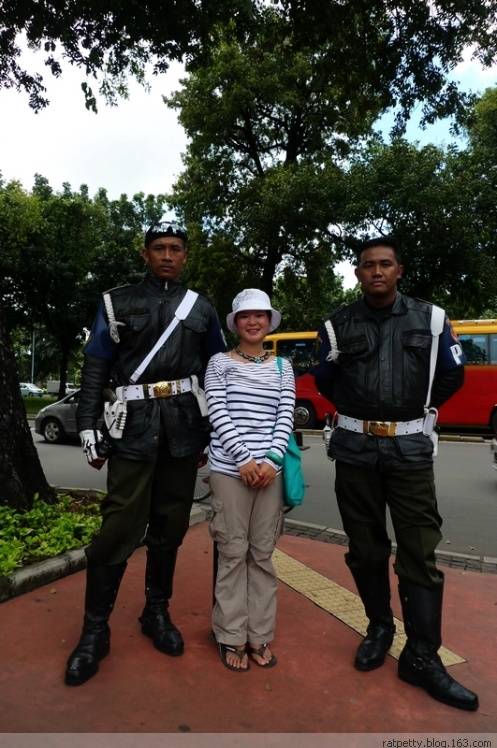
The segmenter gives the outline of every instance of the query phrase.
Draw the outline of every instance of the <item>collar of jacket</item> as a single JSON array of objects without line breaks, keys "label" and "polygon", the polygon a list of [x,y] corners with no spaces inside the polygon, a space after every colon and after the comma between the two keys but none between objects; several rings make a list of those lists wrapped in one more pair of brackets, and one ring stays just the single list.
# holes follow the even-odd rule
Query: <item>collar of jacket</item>
[{"label": "collar of jacket", "polygon": [[147,273],[143,280],[143,284],[150,288],[153,292],[161,294],[168,292],[171,293],[182,287],[181,283],[176,280],[168,280],[166,281],[158,278],[151,273]]},{"label": "collar of jacket", "polygon": [[[364,296],[356,303],[356,307],[354,311],[354,318],[361,320],[374,318],[374,311],[367,304]],[[397,292],[391,311],[391,316],[400,316],[406,314],[408,310],[405,298],[400,292]]]}]

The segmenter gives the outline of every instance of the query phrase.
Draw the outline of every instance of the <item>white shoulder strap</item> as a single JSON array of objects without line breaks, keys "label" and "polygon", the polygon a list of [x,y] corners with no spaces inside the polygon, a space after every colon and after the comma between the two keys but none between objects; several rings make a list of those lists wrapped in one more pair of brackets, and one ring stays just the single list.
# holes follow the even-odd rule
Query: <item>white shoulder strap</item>
[{"label": "white shoulder strap", "polygon": [[175,316],[159,338],[149,353],[133,373],[130,378],[131,383],[135,383],[140,377],[158,351],[166,342],[179,323],[187,317],[196,301],[198,297],[197,293],[188,289],[185,295],[175,312]]},{"label": "white shoulder strap", "polygon": [[115,343],[119,343],[120,339],[118,330],[118,326],[122,326],[125,324],[116,320],[111,296],[109,292],[104,292],[103,297],[104,303],[109,323],[109,333],[111,338]]},{"label": "white shoulder strap", "polygon": [[430,358],[429,381],[425,408],[429,408],[430,406],[432,387],[435,373],[438,351],[439,337],[443,331],[445,320],[445,313],[443,309],[435,305],[432,305],[431,317],[431,321],[430,325],[432,338]]},{"label": "white shoulder strap", "polygon": [[335,362],[338,359],[339,353],[337,341],[335,332],[332,324],[329,319],[325,321],[325,328],[327,332],[329,340],[330,346],[330,351],[326,358],[327,361]]}]

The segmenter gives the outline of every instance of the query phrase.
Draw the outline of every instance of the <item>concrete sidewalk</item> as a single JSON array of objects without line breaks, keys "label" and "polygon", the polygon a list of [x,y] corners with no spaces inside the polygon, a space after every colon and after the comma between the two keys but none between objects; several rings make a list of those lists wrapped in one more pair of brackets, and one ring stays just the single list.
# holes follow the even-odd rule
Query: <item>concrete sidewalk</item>
[{"label": "concrete sidewalk", "polygon": [[[144,548],[138,550],[130,561],[112,618],[112,650],[95,677],[81,687],[69,688],[62,683],[65,662],[80,634],[85,575],[82,571],[1,604],[0,673],[1,708],[0,733],[45,733],[147,733],[271,733],[424,732],[497,733],[497,627],[497,576],[445,567],[444,645],[465,660],[449,668],[452,675],[480,694],[480,710],[469,714],[438,703],[421,690],[398,681],[395,658],[390,655],[381,669],[368,673],[357,672],[351,664],[361,635],[325,609],[322,595],[304,589],[301,593],[281,581],[279,586],[277,635],[273,648],[278,657],[278,667],[265,671],[254,664],[246,675],[231,672],[222,666],[209,632],[212,588],[212,545],[205,522],[189,530],[179,557],[172,614],[187,643],[184,657],[170,658],[157,652],[141,633],[137,619],[143,604]],[[311,574],[324,587],[329,581],[328,607],[333,609],[341,588],[355,592],[340,546],[311,539],[284,535],[279,542],[278,569],[282,559],[299,568],[304,580]],[[393,595],[394,614],[401,618],[397,595]]]}]

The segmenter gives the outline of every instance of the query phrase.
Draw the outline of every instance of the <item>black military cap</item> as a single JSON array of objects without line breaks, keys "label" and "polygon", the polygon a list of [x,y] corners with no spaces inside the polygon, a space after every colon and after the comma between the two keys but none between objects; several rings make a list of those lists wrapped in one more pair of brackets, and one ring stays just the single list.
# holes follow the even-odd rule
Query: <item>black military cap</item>
[{"label": "black military cap", "polygon": [[185,227],[175,222],[162,220],[150,226],[146,232],[144,241],[145,247],[148,247],[153,240],[163,236],[169,236],[181,238],[186,244],[187,240],[187,232]]}]

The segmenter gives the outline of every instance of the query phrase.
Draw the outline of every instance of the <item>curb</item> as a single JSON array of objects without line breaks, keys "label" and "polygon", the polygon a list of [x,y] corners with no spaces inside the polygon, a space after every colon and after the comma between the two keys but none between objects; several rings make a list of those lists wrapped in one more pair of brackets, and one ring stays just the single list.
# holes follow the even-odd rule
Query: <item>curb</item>
[{"label": "curb", "polygon": [[[497,574],[497,558],[489,556],[465,554],[443,550],[435,550],[436,559],[440,564],[466,571],[473,571],[484,573]],[[285,518],[285,532],[288,534],[340,545],[348,546],[348,539],[346,533],[342,530],[322,525],[304,522]],[[392,541],[392,555],[396,553],[397,544]]]},{"label": "curb", "polygon": [[[86,560],[84,548],[71,550],[57,556],[22,568],[4,577],[0,577],[0,602],[3,602],[69,575],[80,571],[86,567]],[[191,512],[189,525],[192,526],[206,520],[207,514],[205,509],[194,505]],[[90,494],[103,494],[101,491],[78,489],[81,493]]]}]

